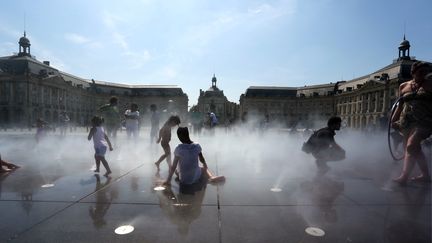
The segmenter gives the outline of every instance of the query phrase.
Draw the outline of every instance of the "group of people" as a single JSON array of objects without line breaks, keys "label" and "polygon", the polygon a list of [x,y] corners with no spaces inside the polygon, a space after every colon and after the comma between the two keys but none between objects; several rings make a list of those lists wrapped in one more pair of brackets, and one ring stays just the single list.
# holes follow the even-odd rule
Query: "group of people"
[{"label": "group of people", "polygon": [[[211,182],[217,182],[225,180],[224,176],[214,176],[209,170],[203,155],[200,145],[191,141],[188,128],[186,127],[179,127],[177,130],[178,139],[183,143],[177,146],[174,152],[174,161],[172,164],[171,153],[171,148],[169,144],[171,140],[171,129],[181,123],[179,116],[170,116],[163,126],[159,131],[158,138],[155,142],[161,144],[164,154],[155,162],[158,172],[160,169],[160,163],[164,160],[166,160],[169,170],[169,176],[165,183],[165,184],[169,184],[174,173],[176,173],[178,181],[183,184],[193,184],[203,179],[204,178]],[[105,177],[112,173],[105,156],[107,149],[114,151],[110,140],[102,125],[103,123],[103,118],[96,116],[92,118],[92,127],[88,136],[88,140],[93,139],[95,154],[94,156],[96,165],[95,173],[99,173],[100,169],[100,163],[102,163],[106,170]],[[202,163],[202,167],[199,166],[198,159]],[[177,171],[177,167],[179,168],[179,172]]]},{"label": "group of people", "polygon": [[[99,110],[100,115],[104,120],[104,126],[109,137],[116,137],[118,129],[123,125],[126,129],[127,137],[137,139],[139,134],[140,117],[140,113],[138,109],[138,105],[133,102],[128,110],[127,108],[122,117],[118,108],[118,97],[111,97],[108,104],[102,106]],[[157,111],[157,107],[154,103],[150,106],[151,116],[151,125],[150,140],[153,141],[157,135],[157,131],[159,130],[159,114]]]},{"label": "group of people", "polygon": [[[181,122],[179,117],[175,115],[169,117],[159,131],[159,114],[156,112],[157,108],[154,104],[149,107],[152,113],[151,120],[151,125],[150,138],[152,142],[160,143],[164,152],[154,164],[159,172],[162,161],[166,160],[169,171],[169,175],[165,184],[169,184],[174,173],[177,175],[177,180],[183,184],[192,184],[197,182],[203,178],[211,182],[218,182],[226,179],[222,176],[214,176],[209,170],[203,155],[199,144],[192,142],[189,136],[189,131],[187,127],[178,127],[177,134],[182,144],[177,146],[174,152],[174,162],[172,162],[171,149],[169,144],[171,140],[171,128],[179,126]],[[107,150],[114,150],[109,137],[116,137],[116,133],[118,128],[118,122],[119,112],[117,107],[118,101],[117,97],[112,97],[107,105],[102,106],[100,109],[102,116],[96,116],[91,120],[92,127],[88,135],[88,140],[93,140],[95,152],[94,159],[95,157],[96,168],[94,172],[99,173],[100,169],[100,163],[102,163],[106,170],[105,177],[112,173],[105,156]],[[130,108],[125,113],[125,125],[128,137],[137,137],[139,113],[137,104],[132,104]],[[209,115],[214,127],[217,122],[216,117],[214,113]],[[202,163],[202,167],[199,166],[198,159]]]}]

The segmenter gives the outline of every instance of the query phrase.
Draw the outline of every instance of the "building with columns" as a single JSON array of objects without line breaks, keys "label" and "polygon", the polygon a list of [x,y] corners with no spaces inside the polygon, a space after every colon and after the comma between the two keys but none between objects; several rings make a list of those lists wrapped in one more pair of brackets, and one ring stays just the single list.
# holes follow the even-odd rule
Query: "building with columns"
[{"label": "building with columns", "polygon": [[217,87],[217,79],[214,74],[212,78],[212,85],[208,90],[204,91],[200,89],[200,94],[198,99],[198,103],[196,107],[194,107],[194,111],[197,111],[202,114],[206,114],[209,112],[215,113],[218,119],[220,124],[224,124],[225,122],[235,120],[238,116],[238,106],[236,103],[228,101],[222,90]]},{"label": "building with columns", "polygon": [[277,123],[283,126],[292,127],[300,126],[303,127],[312,127],[316,121],[325,119],[334,113],[334,102],[333,93],[335,84],[323,84],[300,87],[280,87],[258,86],[252,86],[247,89],[245,93],[240,96],[240,113],[242,114],[243,120],[256,121],[258,122],[266,117],[268,117],[272,123]]},{"label": "building with columns", "polygon": [[26,127],[33,125],[38,118],[42,118],[50,123],[57,123],[61,111],[66,111],[74,124],[86,124],[92,116],[96,114],[99,107],[107,102],[111,96],[119,96],[119,108],[122,112],[132,103],[138,104],[141,113],[146,117],[150,104],[156,104],[163,114],[178,114],[183,117],[187,116],[188,98],[180,87],[172,85],[131,85],[84,79],[61,71],[51,66],[48,61],[40,62],[30,54],[30,42],[25,33],[19,40],[19,54],[0,58],[0,126]]},{"label": "building with columns", "polygon": [[316,127],[315,123],[324,121],[334,114],[340,116],[348,127],[356,129],[363,129],[369,127],[375,127],[387,119],[392,105],[398,97],[398,88],[400,84],[411,79],[411,65],[417,60],[409,55],[410,51],[410,42],[404,37],[398,48],[399,56],[390,64],[369,74],[354,79],[327,84],[299,87],[249,87],[240,98],[240,114],[252,114],[258,117],[269,115],[270,119],[278,121],[291,127],[297,125],[303,127]]}]

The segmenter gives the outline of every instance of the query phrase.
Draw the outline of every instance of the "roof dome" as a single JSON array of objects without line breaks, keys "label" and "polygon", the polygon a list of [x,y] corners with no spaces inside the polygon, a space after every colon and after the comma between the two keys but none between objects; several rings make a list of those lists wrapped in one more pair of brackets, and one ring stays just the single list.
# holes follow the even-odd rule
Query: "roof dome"
[{"label": "roof dome", "polygon": [[410,47],[410,43],[407,39],[406,41],[405,35],[404,38],[402,42],[400,44],[399,49],[408,49]]},{"label": "roof dome", "polygon": [[26,36],[26,34],[24,31],[24,36],[20,38],[18,43],[22,46],[25,47],[29,47],[31,45],[29,40]]}]

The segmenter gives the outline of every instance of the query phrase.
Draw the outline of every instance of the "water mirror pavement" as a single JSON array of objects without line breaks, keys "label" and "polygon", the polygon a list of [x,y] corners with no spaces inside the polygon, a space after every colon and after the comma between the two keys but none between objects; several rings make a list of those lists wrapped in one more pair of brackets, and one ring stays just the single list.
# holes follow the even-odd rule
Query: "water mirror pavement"
[{"label": "water mirror pavement", "polygon": [[[92,142],[87,141],[85,131],[78,131],[61,138],[57,135],[51,134],[39,144],[35,143],[33,134],[28,132],[10,131],[0,133],[0,151],[3,159],[21,165],[20,169],[0,175],[0,241],[25,242],[277,242],[431,242],[431,184],[410,183],[404,188],[392,183],[391,179],[400,172],[402,164],[391,159],[386,148],[386,138],[384,134],[362,134],[341,130],[335,140],[347,150],[347,157],[344,161],[329,163],[331,170],[324,175],[318,175],[312,156],[300,152],[300,147],[305,139],[301,134],[290,134],[281,130],[257,131],[232,131],[227,133],[221,129],[214,134],[192,135],[192,139],[202,145],[204,155],[212,171],[227,178],[224,183],[202,185],[201,190],[181,191],[178,184],[173,179],[172,186],[159,191],[154,190],[167,176],[168,169],[165,161],[161,165],[161,170],[158,174],[153,162],[163,153],[158,144],[150,144],[146,131],[142,131],[139,142],[128,141],[122,132],[114,142],[114,152],[108,152],[106,157],[113,171],[109,178],[102,175],[106,172],[102,166],[99,175],[92,172],[94,165]],[[312,236],[304,231],[309,227],[317,227],[326,233],[322,236]],[[114,232],[119,226],[134,226],[132,233],[119,235]],[[173,129],[171,145],[172,150],[179,142]],[[430,148],[424,147],[425,151],[430,161]]]}]

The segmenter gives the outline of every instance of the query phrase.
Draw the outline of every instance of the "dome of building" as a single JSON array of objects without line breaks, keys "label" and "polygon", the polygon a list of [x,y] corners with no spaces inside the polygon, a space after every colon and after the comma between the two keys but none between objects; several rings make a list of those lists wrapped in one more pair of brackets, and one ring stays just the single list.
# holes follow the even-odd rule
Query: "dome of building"
[{"label": "dome of building", "polygon": [[31,45],[29,40],[25,35],[19,39],[19,44],[24,47],[29,47]]},{"label": "dome of building", "polygon": [[410,47],[410,43],[409,41],[405,39],[405,35],[404,38],[402,42],[400,44],[399,49],[408,49]]}]

